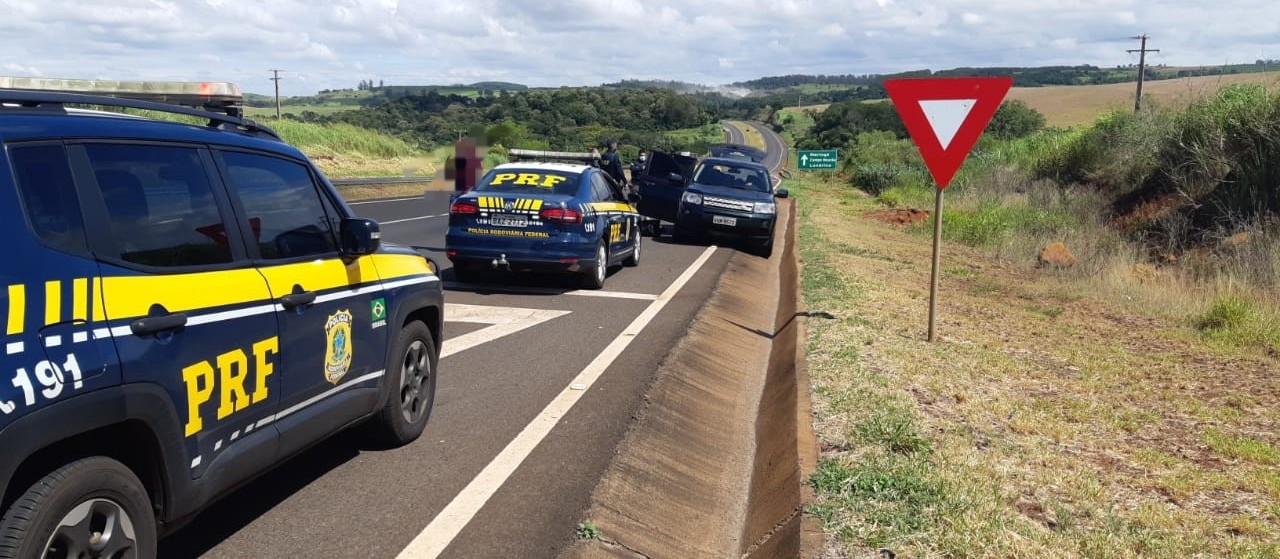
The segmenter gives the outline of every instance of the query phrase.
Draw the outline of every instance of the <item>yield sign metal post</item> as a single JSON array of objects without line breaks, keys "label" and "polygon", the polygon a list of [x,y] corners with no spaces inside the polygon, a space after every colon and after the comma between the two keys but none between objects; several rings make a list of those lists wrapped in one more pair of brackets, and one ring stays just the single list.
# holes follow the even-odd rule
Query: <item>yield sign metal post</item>
[{"label": "yield sign metal post", "polygon": [[928,326],[928,341],[936,341],[936,311],[938,292],[944,192],[995,114],[1014,81],[1009,77],[995,78],[939,78],[887,80],[884,85],[894,105],[937,185],[934,219],[934,232]]}]

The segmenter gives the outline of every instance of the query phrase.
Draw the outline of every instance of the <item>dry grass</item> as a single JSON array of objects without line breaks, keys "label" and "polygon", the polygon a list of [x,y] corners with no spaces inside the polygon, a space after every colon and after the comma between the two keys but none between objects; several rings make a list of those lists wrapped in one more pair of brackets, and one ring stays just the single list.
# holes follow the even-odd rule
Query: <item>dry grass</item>
[{"label": "dry grass", "polygon": [[1062,276],[980,250],[953,244],[944,247],[939,344],[925,343],[929,239],[861,216],[879,206],[845,188],[802,179],[792,185],[800,204],[805,299],[811,311],[829,311],[836,319],[810,323],[810,356],[817,430],[825,452],[815,479],[820,501],[811,510],[827,522],[831,557],[866,557],[877,547],[890,547],[901,557],[1280,557],[1280,410],[1280,379],[1275,374],[1277,360],[1258,353],[1210,344],[1184,320],[1144,314],[1121,293],[1142,291],[1144,281],[1130,274],[1094,279]]},{"label": "dry grass", "polygon": [[[1031,107],[1045,114],[1049,126],[1067,127],[1090,123],[1106,111],[1117,109],[1131,108],[1134,100],[1136,82],[1114,84],[1079,86],[1054,86],[1027,88],[1014,88],[1007,97],[1012,100],[1022,100]],[[1157,104],[1172,106],[1184,106],[1195,100],[1214,93],[1226,85],[1241,83],[1261,83],[1274,86],[1280,78],[1280,72],[1240,74],[1149,81],[1144,84],[1144,97],[1153,98]]]}]

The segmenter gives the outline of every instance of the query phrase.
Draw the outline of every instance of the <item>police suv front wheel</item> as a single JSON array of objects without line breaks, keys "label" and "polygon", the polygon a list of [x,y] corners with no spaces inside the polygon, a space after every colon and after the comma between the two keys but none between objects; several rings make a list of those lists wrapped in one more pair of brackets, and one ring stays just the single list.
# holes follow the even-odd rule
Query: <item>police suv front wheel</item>
[{"label": "police suv front wheel", "polygon": [[387,370],[385,380],[391,391],[383,408],[374,419],[371,425],[375,437],[388,445],[401,446],[414,441],[421,435],[428,421],[434,401],[438,360],[435,343],[426,325],[421,322],[415,321],[408,323],[401,332]]},{"label": "police suv front wheel", "polygon": [[152,505],[145,488],[133,472],[116,460],[100,456],[81,459],[61,467],[36,482],[9,507],[0,523],[0,559],[65,558],[154,559],[157,552],[157,530]]}]

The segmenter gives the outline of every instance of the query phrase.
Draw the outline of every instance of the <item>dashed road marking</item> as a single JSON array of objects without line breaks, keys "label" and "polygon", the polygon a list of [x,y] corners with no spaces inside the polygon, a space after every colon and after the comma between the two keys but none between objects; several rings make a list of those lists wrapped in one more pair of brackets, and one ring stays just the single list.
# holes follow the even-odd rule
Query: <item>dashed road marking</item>
[{"label": "dashed road marking", "polygon": [[379,222],[379,225],[388,225],[401,223],[421,220],[442,217],[446,217],[450,214],[444,214],[430,215],[396,220],[384,221]]}]

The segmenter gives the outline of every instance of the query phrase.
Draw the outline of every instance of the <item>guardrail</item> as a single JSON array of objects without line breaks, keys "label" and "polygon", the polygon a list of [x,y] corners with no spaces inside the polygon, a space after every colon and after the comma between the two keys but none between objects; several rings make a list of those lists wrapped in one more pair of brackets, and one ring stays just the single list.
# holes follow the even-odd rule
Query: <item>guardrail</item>
[{"label": "guardrail", "polygon": [[407,184],[428,183],[433,182],[433,177],[371,177],[367,178],[332,179],[330,182],[336,187],[364,186],[390,184]]}]

